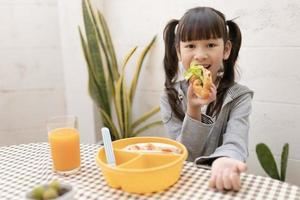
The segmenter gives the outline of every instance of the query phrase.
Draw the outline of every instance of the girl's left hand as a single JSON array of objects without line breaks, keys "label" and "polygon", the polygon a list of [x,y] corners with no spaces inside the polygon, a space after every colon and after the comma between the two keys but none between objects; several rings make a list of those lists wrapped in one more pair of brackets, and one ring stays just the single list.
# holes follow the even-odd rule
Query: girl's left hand
[{"label": "girl's left hand", "polygon": [[196,96],[193,91],[193,87],[192,84],[189,84],[188,90],[187,92],[188,104],[191,106],[200,107],[204,105],[208,105],[208,104],[216,99],[217,88],[213,83],[210,89],[210,93],[208,97],[209,98],[204,99]]},{"label": "girl's left hand", "polygon": [[226,190],[232,190],[238,191],[240,188],[240,172],[244,172],[248,169],[247,168],[246,164],[238,160],[232,158],[226,157],[220,157],[215,160],[212,165],[211,173],[211,177],[210,181],[209,186],[213,188],[216,188],[221,191]]},{"label": "girl's left hand", "polygon": [[194,119],[197,120],[201,121],[201,107],[204,105],[208,105],[208,104],[216,99],[216,96],[217,90],[214,84],[212,84],[212,86],[210,89],[210,93],[208,97],[208,98],[205,99],[197,97],[194,93],[193,90],[192,84],[189,84],[188,90],[187,93],[187,114]]}]

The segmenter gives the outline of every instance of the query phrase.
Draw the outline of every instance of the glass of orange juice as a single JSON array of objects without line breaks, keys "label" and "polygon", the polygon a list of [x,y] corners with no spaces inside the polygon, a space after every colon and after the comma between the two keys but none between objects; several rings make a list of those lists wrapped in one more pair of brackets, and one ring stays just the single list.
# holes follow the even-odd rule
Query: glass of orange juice
[{"label": "glass of orange juice", "polygon": [[54,117],[47,121],[47,125],[48,135],[48,139],[50,146],[53,163],[53,170],[61,174],[71,174],[77,172],[80,168],[80,141],[79,132],[77,129],[77,118],[74,116],[57,116],[59,117]]}]

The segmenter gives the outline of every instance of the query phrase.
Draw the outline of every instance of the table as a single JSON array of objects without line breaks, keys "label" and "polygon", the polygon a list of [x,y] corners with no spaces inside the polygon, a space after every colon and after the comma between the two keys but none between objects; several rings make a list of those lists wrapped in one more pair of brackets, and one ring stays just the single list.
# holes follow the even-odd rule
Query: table
[{"label": "table", "polygon": [[255,199],[262,199],[266,200],[271,199],[300,199],[300,188],[296,186],[285,183],[266,177],[258,176],[250,174],[242,174],[241,177],[242,186],[239,192],[228,191],[226,192],[221,192],[208,188],[208,182],[210,175],[210,171],[198,168],[189,162],[185,162],[179,181],[168,189],[161,192],[146,194],[143,195],[126,193],[119,189],[114,189],[107,186],[101,171],[98,167],[95,160],[95,156],[100,145],[92,144],[81,144],[81,157],[82,161],[80,171],[76,174],[63,176],[57,174],[52,171],[52,165],[50,155],[50,151],[48,143],[33,143],[27,144],[0,147],[0,200],[12,199],[15,200],[24,198],[26,192],[39,183],[49,181],[55,179],[62,181],[71,183],[76,189],[75,199],[81,200],[106,199],[163,199],[180,199],[184,200],[199,199]]}]

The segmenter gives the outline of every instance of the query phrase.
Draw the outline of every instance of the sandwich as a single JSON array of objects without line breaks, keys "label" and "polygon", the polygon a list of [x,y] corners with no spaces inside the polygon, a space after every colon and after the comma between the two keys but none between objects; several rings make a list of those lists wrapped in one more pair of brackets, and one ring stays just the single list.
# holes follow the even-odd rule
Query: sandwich
[{"label": "sandwich", "polygon": [[210,93],[210,89],[212,85],[212,81],[211,72],[203,67],[203,66],[199,64],[194,61],[192,61],[188,70],[184,72],[184,77],[192,86],[194,94],[198,97],[200,97],[204,99],[208,98]]}]

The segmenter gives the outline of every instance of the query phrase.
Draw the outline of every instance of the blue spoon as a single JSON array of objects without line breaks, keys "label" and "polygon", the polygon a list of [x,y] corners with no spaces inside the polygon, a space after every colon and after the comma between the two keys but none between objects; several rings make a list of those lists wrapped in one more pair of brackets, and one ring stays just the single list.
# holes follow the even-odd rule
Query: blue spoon
[{"label": "blue spoon", "polygon": [[111,165],[112,166],[116,166],[115,158],[114,154],[113,149],[111,138],[110,132],[108,128],[106,127],[104,127],[101,129],[102,135],[104,146],[104,148],[106,156],[107,164]]}]

